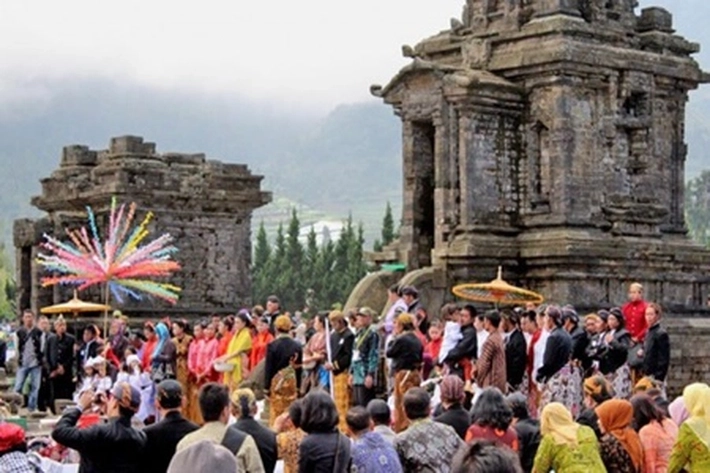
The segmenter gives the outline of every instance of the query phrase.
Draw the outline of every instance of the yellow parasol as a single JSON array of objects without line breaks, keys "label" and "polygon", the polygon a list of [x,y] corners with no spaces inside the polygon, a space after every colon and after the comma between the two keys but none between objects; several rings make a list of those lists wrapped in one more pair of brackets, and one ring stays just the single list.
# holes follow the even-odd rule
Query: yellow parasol
[{"label": "yellow parasol", "polygon": [[89,312],[98,312],[111,310],[109,305],[86,302],[79,299],[75,289],[73,298],[67,302],[42,308],[40,312],[44,314],[52,314],[71,313],[75,314]]},{"label": "yellow parasol", "polygon": [[502,267],[499,267],[497,278],[489,283],[469,284],[464,284],[455,286],[452,291],[457,297],[476,302],[485,302],[506,305],[512,305],[523,304],[531,302],[537,304],[542,303],[544,299],[542,295],[528,290],[512,286],[502,279]]}]

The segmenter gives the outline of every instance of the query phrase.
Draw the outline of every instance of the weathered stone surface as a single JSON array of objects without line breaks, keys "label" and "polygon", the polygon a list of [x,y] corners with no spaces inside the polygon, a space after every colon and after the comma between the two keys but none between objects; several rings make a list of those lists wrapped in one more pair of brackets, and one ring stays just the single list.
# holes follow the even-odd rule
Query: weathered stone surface
[{"label": "weathered stone surface", "polygon": [[230,311],[250,304],[251,283],[249,273],[251,257],[250,228],[252,211],[270,201],[271,194],[260,190],[262,177],[253,175],[245,165],[228,164],[206,159],[205,154],[157,153],[155,143],[146,143],[141,137],[125,136],[111,139],[108,150],[94,151],[85,146],[69,146],[64,148],[60,167],[42,181],[42,194],[31,199],[34,205],[48,214],[38,221],[18,220],[13,227],[17,259],[18,303],[21,308],[29,307],[33,309],[62,301],[67,297],[66,290],[59,288],[40,288],[41,269],[34,263],[43,232],[61,236],[65,228],[86,225],[85,206],[92,207],[102,228],[113,196],[120,202],[137,202],[140,212],[154,211],[155,217],[150,229],[153,235],[171,233],[180,252],[176,256],[184,268],[170,280],[183,289],[180,301],[175,308],[153,301],[127,301],[121,308],[132,314],[143,315],[185,314],[190,315]]},{"label": "weathered stone surface", "polygon": [[[659,8],[644,9],[637,17],[635,0],[466,0],[462,21],[452,21],[452,28],[423,41],[407,51],[414,60],[385,86],[372,86],[372,93],[394,107],[403,124],[404,195],[401,237],[373,259],[380,262],[403,261],[412,273],[431,266],[445,277],[440,287],[428,286],[427,292],[439,290],[448,297],[455,283],[490,281],[501,264],[507,280],[541,292],[553,303],[571,303],[585,311],[624,303],[629,281],[639,281],[647,287],[647,298],[660,302],[674,318],[710,315],[705,301],[710,292],[710,252],[688,240],[684,219],[685,111],[688,93],[708,78],[691,56],[700,46],[674,34],[671,13]],[[429,309],[435,312],[442,297],[433,294]]]}]

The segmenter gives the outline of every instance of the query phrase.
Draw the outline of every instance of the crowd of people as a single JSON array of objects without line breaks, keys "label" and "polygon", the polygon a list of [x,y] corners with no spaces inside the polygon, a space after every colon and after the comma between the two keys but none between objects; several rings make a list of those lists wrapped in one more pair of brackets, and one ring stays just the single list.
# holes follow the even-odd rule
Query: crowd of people
[{"label": "crowd of people", "polygon": [[[277,296],[269,297],[265,308],[258,306],[227,316],[198,321],[191,329],[186,321],[145,322],[142,331],[129,331],[126,317],[116,312],[105,340],[93,324],[83,328],[80,343],[66,332],[66,322],[58,317],[51,333],[49,320],[25,311],[17,337],[18,359],[17,392],[26,392],[28,409],[53,409],[56,399],[72,399],[76,406],[65,410],[52,433],[53,445],[45,447],[56,458],[78,451],[81,472],[180,472],[211,464],[218,471],[272,472],[282,467],[284,472],[584,472],[645,473],[710,471],[710,387],[701,383],[689,385],[674,402],[667,401],[666,382],[670,361],[670,340],[662,325],[662,307],[644,300],[642,285],[634,283],[624,306],[580,316],[572,306],[535,305],[480,313],[473,305],[446,304],[437,316],[427,313],[415,287],[390,287],[390,305],[382,321],[370,308],[320,313],[309,319],[281,311]],[[108,423],[97,422],[98,414],[109,418]],[[0,450],[0,467],[6,457]]]}]

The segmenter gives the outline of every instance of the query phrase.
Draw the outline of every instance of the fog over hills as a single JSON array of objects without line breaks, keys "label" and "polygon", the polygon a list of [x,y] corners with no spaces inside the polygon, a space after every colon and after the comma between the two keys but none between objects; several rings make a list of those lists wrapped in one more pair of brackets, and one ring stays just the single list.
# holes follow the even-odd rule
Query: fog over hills
[{"label": "fog over hills", "polygon": [[[259,211],[255,219],[255,227],[263,218],[272,230],[279,220],[286,223],[291,206],[299,207],[306,224],[319,219],[344,219],[352,212],[354,220],[363,222],[370,242],[376,237],[387,200],[392,203],[396,219],[400,213],[402,180],[400,124],[391,109],[373,98],[363,103],[338,105],[327,114],[276,103],[258,102],[241,97],[174,90],[157,90],[139,84],[87,78],[76,80],[26,78],[18,90],[6,91],[0,75],[0,233],[7,242],[12,219],[36,214],[29,204],[29,198],[39,192],[39,180],[58,166],[62,147],[71,144],[85,144],[97,149],[105,148],[110,137],[131,134],[139,135],[157,144],[159,152],[203,152],[210,158],[248,164],[253,172],[265,175],[264,188],[273,192],[277,203]],[[691,178],[710,165],[705,153],[710,147],[710,89],[710,85],[692,93],[688,106],[687,139],[689,146],[686,177]],[[664,6],[674,13],[674,26],[678,33],[704,46],[696,59],[710,71],[710,31],[705,24],[708,0],[642,0],[641,6],[655,5]],[[372,83],[385,83],[391,76],[370,78]],[[420,38],[412,38],[411,44],[436,31],[422,31]],[[382,47],[398,48],[397,44]],[[397,73],[394,65],[390,75]]]},{"label": "fog over hills", "polygon": [[50,98],[40,94],[28,97],[26,104],[13,104],[14,112],[0,113],[0,161],[4,170],[0,175],[0,217],[6,238],[12,219],[36,213],[29,205],[29,198],[40,191],[39,179],[50,174],[59,164],[62,147],[71,144],[85,144],[95,149],[106,148],[110,137],[133,133],[156,143],[159,152],[204,152],[208,157],[236,163],[247,163],[255,173],[266,175],[263,187],[273,192],[278,203],[261,210],[255,219],[256,223],[263,217],[271,227],[282,219],[286,224],[292,205],[302,208],[306,222],[318,218],[346,219],[350,212],[355,220],[364,222],[370,240],[377,234],[387,200],[399,206],[401,187],[399,123],[389,108],[375,102],[339,106],[324,118],[305,111],[281,110],[275,105],[254,103],[238,97],[204,96],[189,93],[161,92],[138,86],[98,81],[84,81],[77,83],[57,83],[44,85],[52,93]]}]

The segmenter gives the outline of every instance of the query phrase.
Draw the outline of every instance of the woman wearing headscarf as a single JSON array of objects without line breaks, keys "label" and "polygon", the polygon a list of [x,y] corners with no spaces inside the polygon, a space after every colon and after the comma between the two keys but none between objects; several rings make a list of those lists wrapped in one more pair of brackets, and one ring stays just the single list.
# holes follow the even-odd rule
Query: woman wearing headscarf
[{"label": "woman wearing headscarf", "polygon": [[234,328],[233,335],[230,341],[225,354],[219,357],[216,361],[222,363],[228,363],[233,365],[231,370],[224,373],[223,383],[229,387],[230,392],[236,390],[243,379],[248,376],[248,365],[249,355],[252,345],[252,341],[250,329],[251,321],[246,312],[240,311],[234,319]]},{"label": "woman wearing headscarf", "polygon": [[440,383],[440,395],[442,412],[433,421],[451,426],[457,433],[461,439],[464,439],[467,431],[471,423],[471,417],[468,411],[463,408],[463,403],[465,399],[464,382],[457,375],[445,375]]},{"label": "woman wearing headscarf", "polygon": [[683,399],[689,415],[688,419],[680,425],[678,437],[673,447],[668,468],[668,473],[678,473],[684,469],[687,473],[706,472],[710,471],[710,387],[703,383],[695,383],[684,388]]},{"label": "woman wearing headscarf", "polygon": [[292,324],[290,317],[282,315],[277,317],[274,323],[274,328],[277,335],[276,339],[268,345],[266,352],[265,369],[265,381],[264,385],[269,399],[269,426],[274,427],[276,418],[288,410],[289,406],[297,399],[298,395],[301,376],[302,348],[290,335]]},{"label": "woman wearing headscarf", "polygon": [[612,388],[609,382],[604,376],[598,374],[585,379],[583,386],[584,395],[583,404],[583,409],[577,418],[578,423],[589,427],[593,429],[598,439],[600,439],[602,435],[599,429],[598,418],[595,411],[595,408],[614,397]]},{"label": "woman wearing headscarf", "polygon": [[421,382],[420,370],[423,358],[423,346],[420,340],[414,333],[414,320],[410,314],[404,313],[398,316],[395,322],[394,337],[389,346],[386,353],[387,358],[392,359],[392,370],[394,374],[394,430],[398,433],[406,429],[409,423],[404,410],[403,401],[404,395],[410,388],[419,386]]},{"label": "woman wearing headscarf", "polygon": [[665,416],[662,410],[658,408],[650,396],[643,394],[638,394],[631,399],[631,403],[634,409],[634,429],[638,432],[644,452],[644,473],[667,473],[670,455],[678,433],[678,428],[673,421]]},{"label": "woman wearing headscarf", "polygon": [[170,333],[168,328],[162,321],[155,326],[155,332],[158,340],[151,358],[151,377],[157,384],[165,379],[174,379],[176,376],[176,356],[177,352],[176,347],[170,338]]},{"label": "woman wearing headscarf", "polygon": [[688,419],[690,415],[685,406],[685,403],[682,396],[678,396],[674,401],[669,404],[668,409],[669,414],[672,421],[679,427]]},{"label": "woman wearing headscarf", "polygon": [[596,436],[590,428],[575,423],[568,409],[562,404],[554,402],[549,404],[542,410],[540,430],[542,435],[542,439],[535,458],[533,469],[533,473],[547,473],[553,471],[567,473],[607,473],[599,453],[599,448]]},{"label": "woman wearing headscarf", "polygon": [[581,381],[580,372],[575,369],[571,360],[572,350],[572,339],[568,332],[562,328],[563,323],[561,310],[556,306],[549,306],[546,310],[543,322],[550,333],[546,343],[543,365],[538,369],[536,382],[542,386],[540,406],[543,407],[554,400],[563,403],[575,416],[579,413],[581,401]]},{"label": "woman wearing headscarf", "polygon": [[611,309],[607,320],[608,330],[602,338],[602,349],[598,358],[600,372],[605,375],[612,385],[616,396],[623,399],[627,399],[631,396],[633,388],[631,374],[631,370],[628,364],[628,351],[632,344],[630,335],[626,329],[623,315],[618,307]]},{"label": "woman wearing headscarf", "polygon": [[595,409],[599,420],[599,425],[602,435],[600,442],[600,453],[607,470],[616,473],[644,473],[644,453],[640,438],[631,426],[634,414],[633,407],[629,401],[618,399],[613,399],[603,403]]}]

